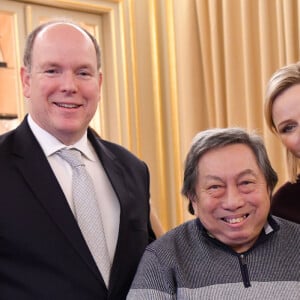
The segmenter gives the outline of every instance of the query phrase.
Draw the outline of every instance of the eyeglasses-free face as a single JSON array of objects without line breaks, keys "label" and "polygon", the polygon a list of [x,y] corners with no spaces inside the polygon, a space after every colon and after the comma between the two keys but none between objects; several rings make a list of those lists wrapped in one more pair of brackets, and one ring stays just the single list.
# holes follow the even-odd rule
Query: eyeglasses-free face
[{"label": "eyeglasses-free face", "polygon": [[56,24],[47,27],[39,33],[35,40],[32,51],[32,65],[30,69],[22,68],[21,73],[24,96],[28,98],[28,104],[29,112],[35,122],[41,127],[67,145],[75,142],[82,137],[96,111],[100,98],[102,76],[97,67],[97,60],[95,48],[90,38],[84,32],[69,24]]},{"label": "eyeglasses-free face", "polygon": [[251,149],[247,145],[241,144],[235,144],[211,150],[204,154],[200,159],[198,163],[198,179],[196,189],[197,199],[192,202],[195,213],[209,233],[217,239],[227,245],[233,248],[236,252],[243,252],[247,250],[254,244],[266,222],[270,207],[270,196],[264,176],[257,164],[255,157]]},{"label": "eyeglasses-free face", "polygon": [[297,157],[300,158],[300,94],[300,84],[297,84],[290,87],[276,97],[273,104],[272,111],[273,122],[274,122],[276,129],[281,140],[287,149]]}]

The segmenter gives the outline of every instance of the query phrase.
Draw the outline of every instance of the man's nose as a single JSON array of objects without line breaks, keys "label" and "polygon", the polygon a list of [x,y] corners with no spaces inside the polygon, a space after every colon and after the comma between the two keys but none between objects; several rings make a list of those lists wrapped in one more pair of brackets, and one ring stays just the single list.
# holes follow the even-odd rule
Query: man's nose
[{"label": "man's nose", "polygon": [[226,193],[222,201],[222,205],[224,209],[233,211],[243,206],[245,201],[243,196],[236,185],[227,186],[227,188]]},{"label": "man's nose", "polygon": [[75,93],[77,90],[76,76],[72,73],[74,72],[67,71],[63,73],[62,79],[61,88],[63,92]]}]

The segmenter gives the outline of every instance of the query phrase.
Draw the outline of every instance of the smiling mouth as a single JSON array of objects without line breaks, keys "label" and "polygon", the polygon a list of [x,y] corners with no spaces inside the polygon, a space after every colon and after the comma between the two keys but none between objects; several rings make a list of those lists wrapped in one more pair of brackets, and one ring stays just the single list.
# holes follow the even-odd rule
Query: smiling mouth
[{"label": "smiling mouth", "polygon": [[55,103],[55,105],[57,105],[59,107],[71,109],[77,108],[83,105],[72,104],[62,103]]},{"label": "smiling mouth", "polygon": [[232,218],[228,217],[220,218],[225,222],[231,224],[236,224],[241,222],[246,219],[249,215],[250,214],[244,214],[246,215],[236,218]]}]

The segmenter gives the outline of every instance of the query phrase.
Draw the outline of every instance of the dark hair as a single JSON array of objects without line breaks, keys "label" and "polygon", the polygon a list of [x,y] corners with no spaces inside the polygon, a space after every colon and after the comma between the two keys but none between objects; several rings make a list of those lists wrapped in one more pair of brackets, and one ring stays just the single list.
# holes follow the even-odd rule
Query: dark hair
[{"label": "dark hair", "polygon": [[202,172],[198,168],[198,163],[201,157],[207,152],[213,149],[220,148],[233,144],[245,144],[253,151],[258,165],[262,172],[266,180],[268,189],[272,192],[278,180],[277,175],[271,165],[263,142],[260,136],[254,133],[251,134],[240,128],[217,128],[213,129],[209,129],[198,133],[194,138],[190,149],[187,155],[185,163],[183,185],[181,193],[189,199],[189,204],[188,209],[190,213],[194,214],[194,212],[191,201],[195,200],[196,194],[196,187],[198,176],[198,172]]},{"label": "dark hair", "polygon": [[91,40],[94,46],[96,52],[97,64],[97,69],[100,69],[101,65],[101,54],[99,46],[94,36],[93,36],[85,29],[78,24],[72,21],[73,20],[63,19],[55,19],[37,26],[28,36],[26,40],[23,58],[23,62],[24,66],[28,68],[29,72],[31,70],[32,60],[32,51],[34,44],[34,42],[38,34],[44,29],[49,26],[57,24],[68,24],[73,26],[77,28],[87,34],[87,35]]}]

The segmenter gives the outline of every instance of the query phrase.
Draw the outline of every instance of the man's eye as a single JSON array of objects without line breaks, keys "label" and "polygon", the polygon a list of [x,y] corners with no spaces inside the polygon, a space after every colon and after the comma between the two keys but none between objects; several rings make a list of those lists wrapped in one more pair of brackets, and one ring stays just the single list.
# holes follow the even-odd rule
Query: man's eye
[{"label": "man's eye", "polygon": [[244,180],[246,181],[243,181],[239,184],[242,185],[248,185],[253,184],[253,182],[251,181]]},{"label": "man's eye", "polygon": [[241,192],[248,193],[254,191],[256,187],[256,183],[253,181],[249,180],[245,180],[239,183],[239,189]]},{"label": "man's eye", "polygon": [[216,190],[222,187],[219,185],[212,185],[208,187],[208,190]]},{"label": "man's eye", "polygon": [[81,76],[85,76],[83,77],[87,76],[91,76],[91,73],[87,71],[80,71],[77,73]]},{"label": "man's eye", "polygon": [[58,73],[58,70],[56,69],[49,69],[45,70],[45,73],[50,74],[54,74]]},{"label": "man's eye", "polygon": [[215,197],[219,197],[223,195],[225,191],[225,187],[221,185],[217,184],[213,184],[213,185],[208,186],[206,190],[206,191],[210,196]]}]

